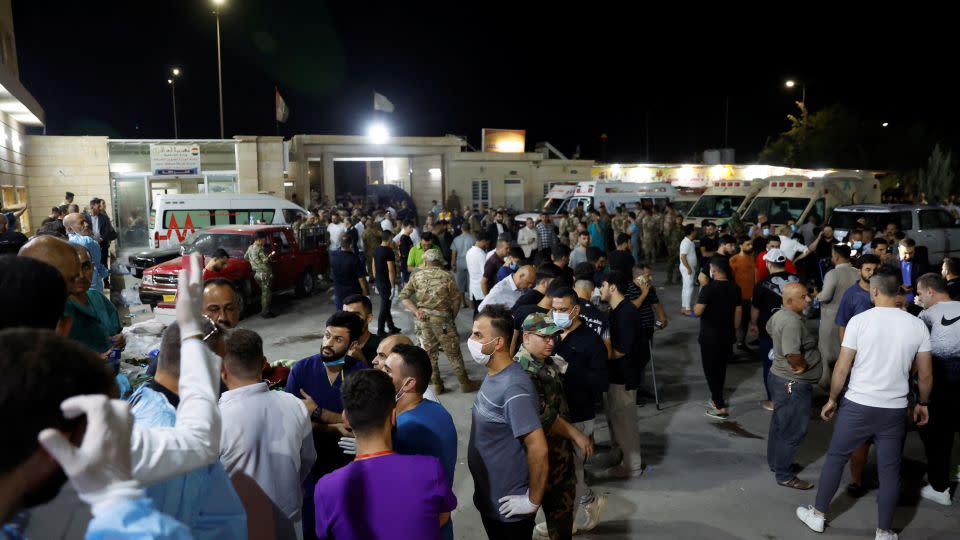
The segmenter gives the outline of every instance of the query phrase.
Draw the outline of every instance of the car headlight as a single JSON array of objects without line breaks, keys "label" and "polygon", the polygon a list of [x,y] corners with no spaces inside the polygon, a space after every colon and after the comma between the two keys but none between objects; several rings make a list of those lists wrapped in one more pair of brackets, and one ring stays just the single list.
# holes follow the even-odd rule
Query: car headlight
[{"label": "car headlight", "polygon": [[154,279],[153,275],[149,274],[145,275],[144,274],[143,281],[142,279],[143,284],[153,285],[154,283]]}]

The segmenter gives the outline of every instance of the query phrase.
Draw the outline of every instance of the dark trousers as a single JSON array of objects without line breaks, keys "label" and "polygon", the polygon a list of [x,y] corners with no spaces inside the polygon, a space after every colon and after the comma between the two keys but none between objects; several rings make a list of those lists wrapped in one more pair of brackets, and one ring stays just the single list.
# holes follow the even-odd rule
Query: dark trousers
[{"label": "dark trousers", "polygon": [[334,287],[334,298],[336,310],[340,312],[343,308],[343,300],[352,295],[357,294],[362,294],[362,291],[358,285],[355,287]]},{"label": "dark trousers", "polygon": [[737,337],[738,343],[744,344],[746,341],[746,337],[748,332],[751,315],[751,308],[752,304],[751,299],[741,300],[742,314],[741,319],[737,331]]},{"label": "dark trousers", "polygon": [[812,385],[807,383],[793,382],[771,373],[767,378],[774,405],[768,436],[767,457],[768,465],[775,474],[777,482],[786,482],[795,477],[791,469],[796,452],[806,434],[811,412],[812,396]]},{"label": "dark trousers", "polygon": [[927,474],[929,483],[933,489],[942,492],[949,487],[950,475],[949,471],[955,433],[960,433],[960,382],[951,382],[941,379],[938,383],[937,372],[934,376],[934,388],[930,399],[928,424],[918,429],[924,444],[927,458]]},{"label": "dark trousers", "polygon": [[905,408],[889,409],[864,406],[843,398],[836,416],[834,429],[820,479],[815,508],[825,514],[841,480],[843,470],[853,451],[867,441],[873,440],[876,446],[880,492],[878,496],[878,528],[890,530],[899,495],[900,485],[900,466],[906,426]]},{"label": "dark trousers", "polygon": [[482,523],[487,535],[490,540],[531,540],[535,522],[533,516],[523,520],[514,522],[504,522],[481,515]]},{"label": "dark trousers", "polygon": [[381,300],[378,320],[378,333],[383,334],[386,328],[392,330],[396,328],[391,312],[392,302],[392,290],[389,283],[378,283],[376,285]]},{"label": "dark trousers", "polygon": [[772,365],[772,361],[769,356],[770,352],[773,348],[772,339],[768,336],[761,335],[758,339],[758,345],[757,354],[763,368],[762,378],[765,389],[767,400],[772,400],[770,388],[768,382],[768,378]]},{"label": "dark trousers", "polygon": [[482,299],[478,299],[474,297],[472,297],[473,309],[474,316],[475,318],[479,311],[478,308],[481,303],[482,303]]},{"label": "dark trousers", "polygon": [[726,407],[723,395],[727,365],[733,357],[732,343],[700,342],[701,357],[704,374],[711,394],[711,398],[717,408],[722,409]]}]

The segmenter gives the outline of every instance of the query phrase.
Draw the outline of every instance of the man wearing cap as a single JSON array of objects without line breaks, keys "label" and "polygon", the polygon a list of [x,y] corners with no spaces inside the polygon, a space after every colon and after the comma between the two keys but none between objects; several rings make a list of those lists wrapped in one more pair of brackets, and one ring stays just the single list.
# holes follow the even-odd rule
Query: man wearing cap
[{"label": "man wearing cap", "polygon": [[768,236],[766,240],[766,249],[758,254],[756,261],[756,278],[758,283],[769,275],[766,265],[766,261],[764,258],[769,251],[775,249],[779,251],[784,256],[785,260],[784,266],[786,271],[793,274],[797,274],[797,269],[793,263],[781,249],[781,241],[779,236]]},{"label": "man wearing cap", "polygon": [[759,282],[754,291],[751,310],[750,335],[759,335],[757,354],[763,366],[763,379],[766,397],[762,404],[763,408],[770,411],[774,409],[768,384],[769,372],[773,362],[769,355],[773,347],[772,339],[767,330],[767,323],[775,311],[783,306],[782,297],[783,289],[787,284],[799,282],[799,278],[787,270],[786,265],[789,262],[783,252],[775,248],[768,250],[762,259],[765,264],[764,270],[768,275]]},{"label": "man wearing cap", "polygon": [[[419,271],[413,274],[399,296],[402,303],[415,317],[415,332],[423,349],[427,351],[432,365],[432,384],[436,393],[440,395],[445,389],[440,375],[439,362],[439,352],[442,348],[457,375],[461,391],[465,393],[477,391],[479,383],[470,380],[466,372],[462,358],[455,320],[463,298],[452,275],[443,269],[444,261],[442,254],[436,249],[428,249],[423,255],[423,266]],[[416,296],[416,303],[410,298]]]},{"label": "man wearing cap", "polygon": [[570,538],[575,531],[574,522],[576,483],[573,443],[582,449],[588,458],[593,454],[593,442],[565,419],[569,411],[560,376],[567,370],[567,362],[559,356],[554,356],[554,336],[562,331],[551,319],[542,313],[532,313],[525,318],[522,325],[523,343],[513,359],[528,373],[537,392],[541,424],[547,437],[548,453],[548,478],[542,503],[547,523],[536,526],[534,538]]}]

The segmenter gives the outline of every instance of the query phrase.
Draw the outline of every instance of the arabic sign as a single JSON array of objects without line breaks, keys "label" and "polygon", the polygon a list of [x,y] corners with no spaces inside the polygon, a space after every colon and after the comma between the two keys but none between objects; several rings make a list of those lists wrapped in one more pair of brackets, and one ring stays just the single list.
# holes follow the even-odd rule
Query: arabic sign
[{"label": "arabic sign", "polygon": [[151,168],[155,176],[199,175],[200,170],[200,150],[198,145],[184,145],[150,144],[150,152]]}]

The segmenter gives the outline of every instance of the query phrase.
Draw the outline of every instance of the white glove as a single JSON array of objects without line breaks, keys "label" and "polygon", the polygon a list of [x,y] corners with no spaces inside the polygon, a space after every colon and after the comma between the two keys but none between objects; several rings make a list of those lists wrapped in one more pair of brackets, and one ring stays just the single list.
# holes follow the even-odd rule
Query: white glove
[{"label": "white glove", "polygon": [[341,437],[337,445],[343,450],[344,455],[356,455],[357,446],[355,437]]},{"label": "white glove", "polygon": [[538,511],[539,505],[532,503],[529,498],[529,490],[524,495],[511,495],[500,498],[499,501],[501,504],[499,511],[504,517],[509,518],[513,517],[533,514]]},{"label": "white glove", "polygon": [[68,420],[86,414],[86,427],[81,446],[77,448],[58,430],[50,428],[40,431],[38,441],[61,466],[78,493],[80,499],[89,504],[94,515],[107,510],[122,501],[135,499],[144,496],[136,481],[132,480],[131,465],[131,436],[133,420],[128,403],[120,400],[110,400],[104,395],[79,395],[67,399],[60,404],[64,415]]},{"label": "white glove", "polygon": [[189,271],[185,267],[179,271],[178,282],[178,290],[176,308],[176,318],[179,326],[181,338],[202,334],[201,327],[203,268],[200,262],[200,253],[194,253],[189,256]]}]

